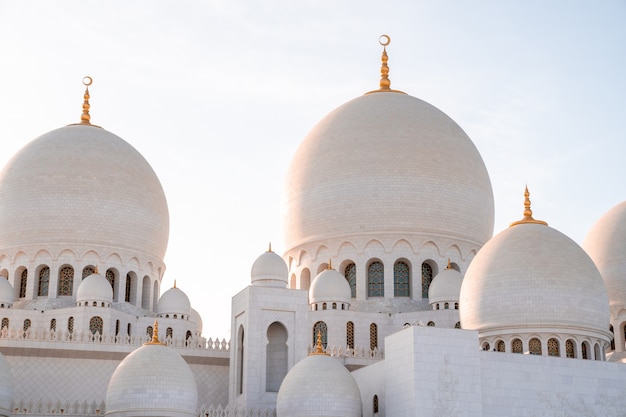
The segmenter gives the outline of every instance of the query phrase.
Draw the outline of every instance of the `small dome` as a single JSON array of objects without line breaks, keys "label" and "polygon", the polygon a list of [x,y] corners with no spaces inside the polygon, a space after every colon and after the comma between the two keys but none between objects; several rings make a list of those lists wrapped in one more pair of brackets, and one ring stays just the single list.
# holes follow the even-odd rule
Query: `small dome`
[{"label": "small dome", "polygon": [[191,308],[191,316],[190,320],[196,323],[196,335],[201,337],[203,328],[203,323],[202,319],[200,315],[195,309]]},{"label": "small dome", "polygon": [[137,349],[131,353],[118,365],[109,382],[106,394],[106,416],[117,417],[138,417],[151,416],[174,417],[197,417],[197,409],[198,391],[194,376],[189,366],[181,356],[174,350],[162,344],[151,342]]},{"label": "small dome", "polygon": [[13,304],[15,296],[14,294],[14,290],[12,286],[6,278],[0,276],[0,305],[3,304],[7,307],[11,306]]},{"label": "small dome", "polygon": [[166,291],[160,298],[157,305],[157,314],[161,315],[166,314],[180,314],[191,315],[191,305],[188,296],[181,290],[175,286],[174,287]]},{"label": "small dome", "polygon": [[276,410],[277,417],[360,417],[362,413],[362,408],[360,391],[350,372],[336,359],[323,354],[314,354],[303,359],[294,366],[285,377],[278,392]]},{"label": "small dome", "polygon": [[330,302],[351,303],[351,290],[350,285],[344,276],[335,270],[333,269],[326,269],[316,276],[311,284],[309,291],[309,304],[312,304],[322,302]]},{"label": "small dome", "polygon": [[448,267],[435,276],[429,288],[428,296],[430,304],[441,302],[457,302],[459,299],[463,278],[461,273],[450,267]]},{"label": "small dome", "polygon": [[605,341],[609,340],[609,313],[607,292],[597,268],[587,254],[571,239],[554,229],[542,224],[525,223],[513,226],[496,235],[477,254],[469,266],[462,283],[460,298],[460,316],[463,329],[478,330],[481,335],[488,334],[526,333],[542,329],[569,334],[591,335]]},{"label": "small dome", "polygon": [[14,393],[13,384],[13,379],[10,367],[4,356],[0,353],[0,416],[7,417],[12,415],[12,409]]},{"label": "small dome", "polygon": [[288,269],[284,260],[278,255],[270,250],[257,257],[251,269],[251,281],[253,285],[277,287],[286,287],[288,282]]},{"label": "small dome", "polygon": [[76,298],[76,302],[93,301],[112,303],[113,299],[113,290],[110,282],[103,276],[99,274],[91,274],[81,281],[77,291]]},{"label": "small dome", "polygon": [[622,309],[626,307],[626,202],[622,202],[607,212],[593,225],[585,239],[583,246],[598,268],[606,285],[611,308]]}]

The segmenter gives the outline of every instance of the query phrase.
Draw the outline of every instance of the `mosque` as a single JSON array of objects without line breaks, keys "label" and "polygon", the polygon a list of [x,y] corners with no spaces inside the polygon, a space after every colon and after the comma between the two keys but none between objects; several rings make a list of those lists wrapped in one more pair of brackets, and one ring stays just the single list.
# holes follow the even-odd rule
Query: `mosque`
[{"label": "mosque", "polygon": [[520,219],[511,219],[511,226],[493,237],[494,201],[489,174],[475,145],[459,126],[438,108],[391,87],[387,54],[388,36],[380,38],[383,48],[380,87],[339,106],[320,121],[301,142],[287,172],[282,204],[286,252],[281,256],[268,249],[251,266],[251,284],[232,297],[231,340],[206,339],[202,334],[202,320],[181,288],[161,289],[169,228],[168,206],[159,179],[148,163],[129,143],[90,121],[89,76],[80,121],[42,135],[23,147],[0,172],[0,416],[87,416],[240,417],[559,416],[626,416],[626,264],[626,201],[609,210],[591,229],[582,247],[540,219],[540,201],[532,209],[528,187],[520,197]]}]

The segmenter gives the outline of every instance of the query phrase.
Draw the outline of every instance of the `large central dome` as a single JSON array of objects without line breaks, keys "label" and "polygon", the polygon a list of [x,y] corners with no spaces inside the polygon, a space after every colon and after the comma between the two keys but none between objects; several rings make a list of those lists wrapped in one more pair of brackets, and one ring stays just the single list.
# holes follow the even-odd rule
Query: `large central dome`
[{"label": "large central dome", "polygon": [[463,241],[480,246],[492,237],[494,214],[493,194],[488,174],[479,152],[464,131],[449,117],[433,106],[417,98],[398,92],[378,92],[356,98],[334,110],[316,125],[301,144],[288,170],[283,209],[286,250],[313,242],[343,237],[400,235],[406,238],[413,236],[439,236]]},{"label": "large central dome", "polygon": [[0,213],[0,251],[11,251],[19,248],[34,251],[40,248],[72,248],[76,250],[100,248],[105,252],[124,250],[161,261],[166,251],[169,231],[169,218],[167,204],[163,190],[157,176],[142,155],[124,140],[106,130],[90,125],[71,125],[44,134],[21,149],[9,162],[0,174],[0,200],[3,204]]}]

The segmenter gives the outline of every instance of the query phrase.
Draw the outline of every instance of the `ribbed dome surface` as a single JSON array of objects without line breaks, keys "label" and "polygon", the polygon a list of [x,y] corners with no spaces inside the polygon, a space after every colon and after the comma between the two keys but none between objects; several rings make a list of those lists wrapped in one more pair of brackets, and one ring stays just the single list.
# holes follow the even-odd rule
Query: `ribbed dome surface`
[{"label": "ribbed dome surface", "polygon": [[109,382],[106,394],[106,416],[133,417],[147,416],[164,417],[184,417],[197,416],[197,403],[198,393],[195,378],[189,366],[177,352],[167,346],[155,344],[147,344],[131,353],[118,365]]},{"label": "ribbed dome surface", "polygon": [[157,314],[191,314],[191,305],[188,296],[183,291],[175,287],[166,291],[160,298],[157,305]]},{"label": "ribbed dome surface", "polygon": [[11,416],[12,414],[14,390],[13,387],[13,379],[10,367],[4,356],[0,352],[0,416]]},{"label": "ribbed dome surface", "polygon": [[92,274],[82,280],[76,294],[76,302],[85,301],[102,301],[111,303],[113,299],[113,292],[112,287],[108,280],[104,276],[97,274]]},{"label": "ribbed dome surface", "polygon": [[415,97],[398,93],[377,93],[359,97],[335,109],[315,126],[300,145],[288,170],[283,202],[283,218],[287,251],[310,242],[338,237],[390,235],[406,236],[419,235],[452,237],[481,245],[491,237],[493,232],[494,206],[490,180],[481,157],[471,140],[455,122],[435,107]]},{"label": "ribbed dome surface", "polygon": [[109,250],[125,250],[162,260],[167,246],[169,230],[168,206],[161,185],[155,173],[139,152],[119,137],[103,129],[91,126],[71,125],[49,132],[30,142],[11,159],[0,174],[0,200],[3,208],[0,212],[0,251],[18,247],[36,251],[43,246],[69,248],[76,246],[105,248]]},{"label": "ribbed dome surface", "polygon": [[350,373],[337,359],[324,355],[311,355],[298,362],[288,373],[282,383],[277,396],[277,417],[361,417],[362,409],[360,391],[354,379]]},{"label": "ribbed dome surface", "polygon": [[315,277],[309,289],[309,303],[328,302],[335,302],[350,303],[351,297],[351,289],[349,284],[345,277],[337,271],[333,269],[326,269]]},{"label": "ribbed dome surface", "polygon": [[251,281],[253,285],[258,285],[278,287],[286,287],[288,280],[288,269],[284,260],[277,254],[271,251],[267,251],[258,257],[255,261],[251,269]]},{"label": "ribbed dome surface", "polygon": [[622,308],[626,305],[626,202],[622,202],[607,212],[593,225],[584,242],[583,246],[598,268],[606,285],[611,307]]},{"label": "ribbed dome surface", "polygon": [[0,276],[0,304],[13,304],[15,296],[14,294],[14,290],[12,286],[6,278]]},{"label": "ribbed dome surface", "polygon": [[477,254],[471,263],[464,277],[460,297],[460,315],[462,328],[482,332],[518,329],[520,331],[531,328],[554,328],[566,330],[570,334],[584,334],[591,332],[607,335],[609,326],[609,311],[607,294],[604,284],[596,267],[587,254],[572,240],[556,230],[544,225],[532,224],[521,224],[504,230],[487,243]]},{"label": "ribbed dome surface", "polygon": [[456,269],[448,268],[440,272],[433,280],[429,288],[428,298],[430,303],[446,301],[458,301],[459,299],[461,287],[463,279],[462,275]]}]

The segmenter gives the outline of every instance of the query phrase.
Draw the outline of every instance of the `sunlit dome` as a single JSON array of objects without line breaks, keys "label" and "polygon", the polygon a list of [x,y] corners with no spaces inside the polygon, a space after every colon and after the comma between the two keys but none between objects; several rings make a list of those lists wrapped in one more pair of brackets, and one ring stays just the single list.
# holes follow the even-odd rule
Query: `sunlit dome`
[{"label": "sunlit dome", "polygon": [[435,107],[417,98],[398,92],[380,92],[355,98],[331,112],[312,129],[298,148],[287,173],[282,209],[287,252],[306,243],[336,239],[352,239],[364,235],[370,239],[378,236],[412,238],[440,236],[480,246],[492,236],[494,216],[493,194],[489,177],[481,156],[469,137],[451,118]]},{"label": "sunlit dome", "polygon": [[463,279],[462,274],[454,269],[449,266],[438,274],[433,280],[429,288],[428,297],[430,304],[441,302],[455,302],[459,300],[460,292]]},{"label": "sunlit dome", "polygon": [[15,248],[35,251],[43,247],[63,249],[70,247],[80,252],[85,248],[133,252],[140,256],[162,261],[167,246],[169,230],[168,206],[159,179],[143,156],[124,140],[102,128],[86,124],[63,127],[42,135],[25,146],[11,159],[0,173],[0,199],[4,207],[0,214],[0,251],[9,251]]},{"label": "sunlit dome", "polygon": [[336,302],[349,304],[351,300],[351,289],[349,283],[343,275],[334,269],[329,268],[323,271],[314,278],[309,290],[309,304],[329,302]]},{"label": "sunlit dome", "polygon": [[269,250],[258,257],[255,261],[251,269],[251,279],[252,285],[279,287],[286,287],[288,282],[288,269],[286,263],[280,256],[273,252]]},{"label": "sunlit dome", "polygon": [[582,248],[568,237],[544,223],[533,219],[531,211],[528,216],[497,235],[480,250],[471,263],[464,277],[460,297],[460,314],[461,324],[464,329],[478,330],[480,335],[540,332],[549,329],[554,332],[590,336],[606,341],[610,340],[608,299],[606,289],[597,268]]},{"label": "sunlit dome", "polygon": [[113,299],[113,290],[110,282],[103,276],[97,273],[95,273],[88,276],[80,282],[76,295],[76,302],[85,302],[94,301],[99,302],[112,303]]},{"label": "sunlit dome", "polygon": [[606,213],[594,224],[586,237],[583,246],[598,268],[606,285],[611,308],[620,309],[626,307],[626,201],[612,208]]},{"label": "sunlit dome", "polygon": [[159,299],[156,310],[158,315],[171,314],[178,314],[191,315],[191,305],[188,296],[174,284],[174,287],[166,291]]},{"label": "sunlit dome", "polygon": [[12,414],[14,392],[13,383],[13,379],[10,367],[4,356],[0,353],[0,416],[7,417],[11,416]]},{"label": "sunlit dome", "polygon": [[148,343],[132,352],[118,365],[109,382],[106,394],[106,416],[127,417],[161,416],[166,417],[197,417],[197,410],[198,392],[195,378],[189,366],[181,356],[174,350],[158,342],[158,325],[155,324],[155,336],[152,342]]},{"label": "sunlit dome", "polygon": [[11,307],[15,299],[14,290],[12,286],[6,278],[0,276],[0,305],[2,305],[6,308]]},{"label": "sunlit dome", "polygon": [[276,410],[277,417],[362,417],[361,397],[359,389],[354,379],[350,373],[339,360],[323,354],[314,354],[303,359],[294,366],[285,377],[278,392]]}]

